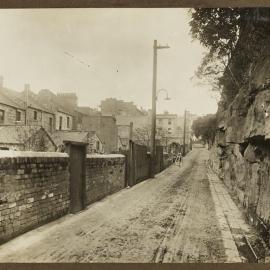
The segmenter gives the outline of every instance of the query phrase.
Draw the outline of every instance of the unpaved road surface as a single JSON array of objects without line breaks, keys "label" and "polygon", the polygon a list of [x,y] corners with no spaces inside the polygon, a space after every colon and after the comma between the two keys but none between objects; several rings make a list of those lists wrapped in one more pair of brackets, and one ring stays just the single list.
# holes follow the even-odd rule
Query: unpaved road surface
[{"label": "unpaved road surface", "polygon": [[223,262],[227,261],[222,235],[209,185],[209,181],[207,177],[207,169],[208,151],[203,148],[196,148],[184,158],[184,162],[180,167],[173,165],[152,179],[147,180],[129,189],[126,189],[108,197],[101,201],[92,205],[79,214],[67,216],[23,235],[5,244],[0,247],[0,262]]}]

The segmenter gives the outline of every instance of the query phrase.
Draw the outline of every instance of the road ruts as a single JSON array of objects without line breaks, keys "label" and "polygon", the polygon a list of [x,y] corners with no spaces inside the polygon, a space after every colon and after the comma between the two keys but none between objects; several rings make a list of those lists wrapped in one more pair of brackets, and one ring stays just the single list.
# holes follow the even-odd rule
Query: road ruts
[{"label": "road ruts", "polygon": [[147,180],[129,189],[123,190],[92,205],[86,210],[78,214],[68,216],[24,235],[0,247],[0,262],[159,262],[222,262],[226,261],[222,238],[218,223],[206,173],[205,163],[208,158],[208,150],[201,148],[196,148],[185,157],[183,163],[180,167],[173,165],[152,179]]}]

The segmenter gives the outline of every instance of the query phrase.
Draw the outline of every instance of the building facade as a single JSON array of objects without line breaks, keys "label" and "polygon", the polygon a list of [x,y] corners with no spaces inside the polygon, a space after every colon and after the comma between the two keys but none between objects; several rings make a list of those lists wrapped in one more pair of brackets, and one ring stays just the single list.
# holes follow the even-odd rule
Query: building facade
[{"label": "building facade", "polygon": [[118,134],[115,117],[111,116],[104,116],[99,112],[90,110],[86,110],[82,111],[77,111],[76,124],[78,130],[85,131],[95,131],[97,135],[101,140],[103,145],[103,149],[105,153],[110,153],[118,151]]},{"label": "building facade", "polygon": [[119,115],[130,116],[139,116],[144,114],[145,112],[142,110],[138,109],[136,105],[132,102],[127,102],[113,98],[108,98],[102,101],[101,102],[101,107],[100,105],[101,111],[101,113],[104,115],[111,115],[115,116]]}]

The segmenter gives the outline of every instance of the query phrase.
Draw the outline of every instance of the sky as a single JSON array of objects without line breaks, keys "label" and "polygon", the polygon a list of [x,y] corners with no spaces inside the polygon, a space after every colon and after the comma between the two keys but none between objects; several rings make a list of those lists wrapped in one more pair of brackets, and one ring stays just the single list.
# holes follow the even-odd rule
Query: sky
[{"label": "sky", "polygon": [[29,83],[32,91],[37,92],[41,89],[49,89],[55,92],[77,92],[79,105],[98,108],[101,100],[111,97],[127,101],[133,101],[139,108],[150,109],[152,93],[153,59],[153,42],[155,38],[160,45],[169,45],[170,49],[158,50],[157,89],[167,89],[171,101],[164,100],[165,93],[160,91],[157,104],[157,112],[161,113],[165,110],[182,115],[185,109],[195,114],[200,115],[217,112],[217,100],[212,94],[210,86],[200,86],[191,79],[203,56],[206,51],[198,41],[192,41],[189,25],[190,18],[187,9],[92,9],[56,9],[0,10],[0,73],[4,78],[4,86],[19,91],[24,89],[24,84]]}]

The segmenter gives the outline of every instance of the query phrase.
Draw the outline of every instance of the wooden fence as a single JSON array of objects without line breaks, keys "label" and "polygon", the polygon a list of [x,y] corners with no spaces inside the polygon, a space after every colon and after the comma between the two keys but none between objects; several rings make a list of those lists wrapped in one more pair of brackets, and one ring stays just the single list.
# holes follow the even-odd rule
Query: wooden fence
[{"label": "wooden fence", "polygon": [[[137,144],[130,140],[129,145],[129,150],[120,152],[126,156],[126,186],[132,186],[150,177],[151,159],[150,153],[147,150],[147,146]],[[170,164],[168,162],[164,163],[163,148],[162,146],[156,146],[156,156],[155,169],[155,173],[159,173]]]}]

